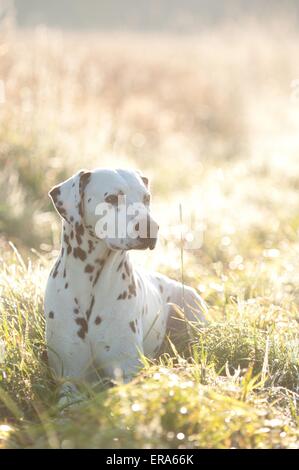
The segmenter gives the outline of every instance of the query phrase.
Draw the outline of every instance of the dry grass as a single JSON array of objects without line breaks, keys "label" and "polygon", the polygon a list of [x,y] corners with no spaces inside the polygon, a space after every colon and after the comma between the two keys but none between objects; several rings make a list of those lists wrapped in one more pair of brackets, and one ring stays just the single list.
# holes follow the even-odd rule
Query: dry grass
[{"label": "dry grass", "polygon": [[[1,270],[0,274],[2,359],[0,366],[0,442],[3,447],[90,447],[298,447],[298,300],[299,270],[298,259],[299,201],[298,196],[299,102],[291,99],[291,82],[299,77],[298,36],[290,22],[274,22],[263,28],[248,21],[243,24],[226,26],[191,37],[106,34],[67,34],[42,28],[26,33],[7,28],[0,33],[0,78],[5,84],[6,102],[0,105],[0,190]],[[46,193],[51,186],[80,168],[106,166],[136,166],[152,179],[154,209],[162,226],[160,243],[154,254],[138,253],[135,258],[180,280],[180,250],[179,203],[183,206],[184,221],[199,225],[203,231],[203,243],[200,249],[185,252],[185,281],[198,288],[209,304],[211,324],[207,330],[194,332],[192,356],[187,363],[177,350],[153,364],[146,363],[144,371],[134,383],[97,393],[89,389],[90,400],[62,419],[55,406],[56,392],[45,363],[42,306],[42,294],[50,260],[55,256],[59,241],[59,225]],[[11,239],[23,255],[23,262],[8,244]]]}]

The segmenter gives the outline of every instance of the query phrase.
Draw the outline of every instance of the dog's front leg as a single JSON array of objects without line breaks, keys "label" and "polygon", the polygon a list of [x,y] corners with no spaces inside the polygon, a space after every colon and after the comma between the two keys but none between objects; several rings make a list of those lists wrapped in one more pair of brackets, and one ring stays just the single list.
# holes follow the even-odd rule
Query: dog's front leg
[{"label": "dog's front leg", "polygon": [[82,401],[86,398],[84,394],[80,392],[79,391],[77,387],[73,382],[67,381],[61,385],[59,392],[58,407],[61,410],[71,405],[78,403]]},{"label": "dog's front leg", "polygon": [[142,363],[143,347],[141,338],[136,338],[137,335],[130,335],[127,337],[120,337],[118,343],[111,347],[111,354],[110,358],[101,368],[105,376],[117,382],[121,382],[126,383],[130,382],[142,367]]},{"label": "dog's front leg", "polygon": [[136,357],[136,359],[126,360],[121,361],[120,363],[116,363],[112,365],[105,367],[104,370],[105,375],[109,376],[111,379],[117,382],[128,383],[131,381],[141,368],[142,364],[140,360]]},{"label": "dog's front leg", "polygon": [[79,391],[76,384],[82,383],[86,381],[87,375],[90,370],[92,362],[90,347],[86,341],[75,339],[66,335],[62,335],[57,333],[53,336],[48,329],[48,358],[50,367],[53,375],[60,385],[58,407],[62,408],[76,402],[80,401],[86,397]]}]

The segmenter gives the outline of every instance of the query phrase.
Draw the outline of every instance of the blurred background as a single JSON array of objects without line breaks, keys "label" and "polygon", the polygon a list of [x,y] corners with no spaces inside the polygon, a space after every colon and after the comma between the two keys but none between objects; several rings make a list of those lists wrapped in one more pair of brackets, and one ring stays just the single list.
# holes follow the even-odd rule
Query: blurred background
[{"label": "blurred background", "polygon": [[45,0],[15,0],[18,24],[22,26],[35,26],[41,23],[51,26],[72,29],[90,29],[94,28],[123,30],[154,31],[198,32],[199,29],[228,20],[238,21],[246,16],[251,16],[266,19],[274,13],[279,14],[288,11],[296,16],[299,10],[299,6],[297,0],[272,0],[266,1],[253,0],[249,2],[245,0],[228,0],[224,1],[214,0],[187,0],[183,2],[179,0],[128,0],[121,2],[117,0],[54,0],[49,3]]},{"label": "blurred background", "polygon": [[244,270],[245,261],[253,256],[278,256],[297,239],[299,223],[299,88],[298,21],[299,5],[297,1],[259,1],[231,0],[227,1],[131,0],[124,2],[113,0],[51,0],[1,0],[0,5],[0,218],[1,246],[5,249],[9,239],[22,251],[34,249],[43,256],[55,256],[59,243],[59,222],[46,193],[52,186],[81,168],[93,168],[99,166],[121,166],[138,168],[151,179],[154,210],[162,226],[160,245],[156,253],[157,261],[151,256],[151,263],[162,264],[177,273],[179,269],[180,251],[179,203],[183,206],[184,221],[189,228],[199,227],[204,233],[202,248],[188,253],[196,271],[225,270]]},{"label": "blurred background", "polygon": [[[299,351],[298,331],[299,278],[299,0],[14,0],[0,0],[0,447],[59,447],[194,448],[263,448],[298,447]],[[47,194],[51,187],[79,170],[105,166],[138,168],[151,182],[153,213],[161,228],[156,250],[131,253],[137,261],[195,287],[209,305],[208,328],[193,328],[189,343],[191,356],[186,363],[171,347],[171,354],[149,366],[130,385],[115,387],[62,417],[54,407],[59,397],[46,366],[43,305],[44,285],[60,246],[60,222]]]}]

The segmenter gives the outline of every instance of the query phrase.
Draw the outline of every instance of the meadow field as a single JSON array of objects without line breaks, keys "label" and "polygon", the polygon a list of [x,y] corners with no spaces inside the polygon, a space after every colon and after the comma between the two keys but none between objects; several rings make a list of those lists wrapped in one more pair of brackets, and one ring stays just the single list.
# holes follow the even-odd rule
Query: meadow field
[{"label": "meadow field", "polygon": [[[299,348],[298,328],[299,312],[299,33],[290,20],[280,18],[262,26],[248,19],[239,24],[228,24],[193,35],[102,33],[69,33],[43,28],[19,31],[8,23],[0,32],[0,433],[0,448],[298,448]],[[50,188],[80,169],[104,166],[137,168],[150,178],[153,211],[161,226],[160,242],[153,252],[132,253],[136,261],[196,287],[209,305],[209,324],[205,329],[193,324],[190,337],[176,345],[167,343],[165,354],[153,361],[143,357],[144,368],[132,382],[109,387],[104,383],[87,389],[88,400],[62,411],[57,408],[58,387],[49,374],[44,336],[43,295],[46,279],[59,249],[60,223],[47,195]],[[200,231],[201,242],[195,248],[182,250],[182,239],[196,228]]]}]

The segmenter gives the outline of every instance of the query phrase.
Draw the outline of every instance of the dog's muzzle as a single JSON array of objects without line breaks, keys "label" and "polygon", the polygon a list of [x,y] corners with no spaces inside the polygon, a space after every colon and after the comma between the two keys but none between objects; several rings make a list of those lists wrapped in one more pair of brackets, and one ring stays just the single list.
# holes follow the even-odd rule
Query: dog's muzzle
[{"label": "dog's muzzle", "polygon": [[155,247],[157,242],[157,238],[145,238],[147,239],[138,238],[138,241],[140,241],[139,249],[145,249],[150,248],[148,249],[153,250]]},{"label": "dog's muzzle", "polygon": [[153,250],[155,247],[157,242],[159,226],[158,225],[149,215],[147,218],[147,224],[146,237],[142,238],[143,237],[137,237],[137,239],[139,243],[139,249],[145,249],[150,248],[148,249]]}]

